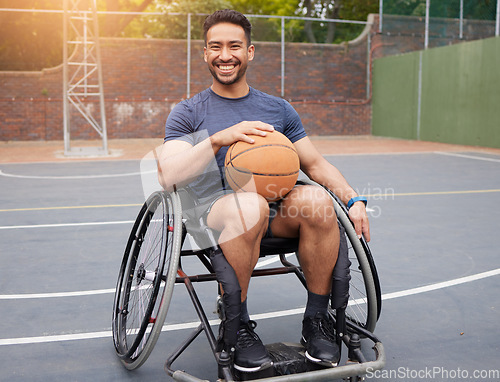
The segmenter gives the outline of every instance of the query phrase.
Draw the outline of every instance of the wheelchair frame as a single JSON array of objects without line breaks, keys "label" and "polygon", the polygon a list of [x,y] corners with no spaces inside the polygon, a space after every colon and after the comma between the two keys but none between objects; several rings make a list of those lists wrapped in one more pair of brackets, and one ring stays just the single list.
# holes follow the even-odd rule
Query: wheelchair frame
[{"label": "wheelchair frame", "polygon": [[[182,249],[187,235],[186,222],[182,214],[181,191],[153,193],[144,204],[133,226],[125,251],[116,288],[113,310],[112,327],[115,350],[125,367],[130,370],[140,367],[147,359],[152,351],[161,332],[169,307],[175,283],[184,283],[201,323],[167,359],[164,367],[167,374],[177,381],[203,381],[183,371],[173,369],[172,364],[201,333],[205,332],[210,347],[219,367],[219,377],[228,382],[242,377],[233,369],[229,354],[217,348],[217,340],[192,283],[218,280],[210,256],[216,251],[220,251],[210,229],[200,222],[197,232],[208,239],[208,245],[200,249]],[[346,208],[332,192],[325,188],[331,197],[339,223],[344,227],[350,248],[354,252],[358,270],[353,271],[362,274],[353,290],[361,293],[361,298],[350,301],[347,310],[343,307],[329,313],[335,321],[338,344],[348,349],[348,363],[337,367],[277,376],[258,380],[273,381],[316,381],[346,378],[352,381],[360,380],[369,371],[379,370],[385,366],[385,355],[382,343],[373,333],[381,308],[381,294],[379,280],[370,250],[365,240],[358,238],[348,217]],[[278,253],[282,266],[253,271],[252,277],[294,273],[305,287],[305,279],[299,266],[287,261],[285,254],[296,251],[298,240],[282,239],[271,239],[275,242],[261,248],[261,256]],[[182,257],[197,256],[208,272],[189,276],[182,268]],[[368,362],[361,350],[360,338],[366,338],[373,342],[375,360]],[[219,295],[218,308],[223,308]]]}]

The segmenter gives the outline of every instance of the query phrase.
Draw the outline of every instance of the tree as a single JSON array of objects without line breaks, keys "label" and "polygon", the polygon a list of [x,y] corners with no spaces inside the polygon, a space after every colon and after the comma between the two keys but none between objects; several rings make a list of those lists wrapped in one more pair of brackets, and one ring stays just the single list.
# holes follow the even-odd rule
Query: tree
[{"label": "tree", "polygon": [[[307,17],[312,17],[320,19],[337,19],[366,21],[369,13],[374,13],[378,12],[379,0],[302,0],[299,6],[300,13]],[[304,21],[304,31],[309,42],[322,42],[329,43],[352,39],[362,31],[362,26],[339,24],[332,22],[322,22]]]},{"label": "tree", "polygon": [[[35,71],[54,66],[62,63],[63,30],[63,17],[61,13],[20,12],[4,11],[0,13],[0,70],[12,70]],[[0,0],[0,8],[8,8],[42,10],[63,10],[63,4],[61,0],[18,0],[14,2],[10,0]],[[106,15],[100,19],[100,34],[106,36],[117,36],[135,19],[136,15]],[[98,0],[98,10],[143,12],[154,0]]]},{"label": "tree", "polygon": [[[397,15],[420,16],[425,16],[426,6],[426,0],[386,0],[384,3],[384,13]],[[491,20],[495,20],[495,14],[496,0],[463,0],[464,10],[464,18]],[[430,0],[430,17],[458,18],[460,9],[460,0]]]},{"label": "tree", "polygon": [[[99,0],[98,5],[100,10],[115,12],[144,12],[153,2],[153,0]],[[131,15],[104,15],[100,21],[101,26],[100,29],[100,35],[110,37],[119,36],[132,21],[138,17],[133,14]]]},{"label": "tree", "polygon": [[201,39],[202,33],[202,26],[205,16],[201,15],[209,14],[218,9],[230,8],[232,4],[227,0],[186,0],[177,2],[166,0],[155,0],[153,6],[154,12],[161,12],[165,15],[138,19],[129,25],[124,31],[124,36],[135,37],[147,37],[177,39],[183,39],[187,38],[187,14],[192,14],[191,23],[191,31],[193,39]]},{"label": "tree", "polygon": [[[0,70],[17,70],[32,71],[56,65],[62,62],[62,14],[50,14],[15,12],[0,12]],[[18,0],[15,4],[16,9],[61,9],[61,0]],[[13,2],[8,0],[0,0],[0,8],[13,8]]]},{"label": "tree", "polygon": [[385,0],[383,7],[384,13],[398,15],[417,15],[414,13],[419,13],[423,4],[424,8],[425,13],[425,6],[426,0],[391,0],[389,1]]},{"label": "tree", "polygon": [[[187,38],[187,12],[192,14],[192,38],[201,38],[201,27],[204,17],[195,14],[206,14],[222,8],[232,8],[248,15],[306,16],[315,18],[319,21],[285,20],[286,41],[334,43],[354,39],[361,31],[364,26],[321,22],[321,19],[366,20],[368,13],[378,13],[379,0],[174,0],[97,0],[99,11],[120,11],[143,12],[145,16],[149,11],[164,12],[164,16],[139,17],[135,15],[100,15],[100,36],[148,37],[167,38]],[[5,12],[0,12],[0,70],[38,70],[60,64],[62,60],[62,26],[63,18],[61,14],[47,13]],[[253,39],[259,41],[279,41],[281,34],[281,21],[275,18],[253,18],[254,32]],[[384,13],[402,15],[424,16],[426,0],[384,0]],[[464,0],[464,17],[486,20],[495,20],[496,0]],[[0,0],[0,8],[15,8],[50,10],[62,9],[62,0]],[[457,18],[460,0],[431,0],[431,17]],[[167,13],[178,13],[183,15],[167,15]]]},{"label": "tree", "polygon": [[[339,18],[345,20],[367,21],[369,13],[379,13],[379,0],[366,0],[362,1],[356,0],[343,0],[339,10]],[[349,40],[353,39],[360,34],[364,26],[349,24],[340,24],[337,29],[342,32],[342,36],[345,40]]]},{"label": "tree", "polygon": [[[303,0],[302,6],[305,10],[305,17],[315,17],[321,19],[337,19],[339,16],[339,11],[342,3],[341,0]],[[304,24],[304,31],[309,41],[315,43],[317,39],[316,40],[315,30],[314,26],[318,25],[317,22],[307,20]],[[325,43],[332,43],[335,35],[335,23],[327,22],[319,25],[321,29],[324,29],[326,23],[326,32]]]},{"label": "tree", "polygon": [[[469,19],[491,20],[495,20],[496,4],[496,0],[465,0],[463,3],[463,14],[464,18]],[[459,18],[460,9],[460,0],[436,1],[435,0],[430,2],[430,13],[431,17]]]}]

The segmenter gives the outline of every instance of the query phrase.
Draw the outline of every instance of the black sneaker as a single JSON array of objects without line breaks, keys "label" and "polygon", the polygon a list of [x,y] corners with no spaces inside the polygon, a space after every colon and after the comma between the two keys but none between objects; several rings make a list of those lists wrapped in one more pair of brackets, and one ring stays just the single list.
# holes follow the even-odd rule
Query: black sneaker
[{"label": "black sneaker", "polygon": [[306,356],[309,361],[323,366],[332,367],[336,367],[340,359],[340,352],[338,344],[336,342],[335,333],[332,320],[323,314],[318,313],[313,317],[304,318],[303,324],[301,344],[306,348]]},{"label": "black sneaker", "polygon": [[255,372],[272,367],[272,361],[265,347],[254,330],[257,325],[255,321],[250,320],[248,323],[241,323],[240,328],[237,334],[237,343],[235,347],[234,358],[234,368],[242,372]]}]

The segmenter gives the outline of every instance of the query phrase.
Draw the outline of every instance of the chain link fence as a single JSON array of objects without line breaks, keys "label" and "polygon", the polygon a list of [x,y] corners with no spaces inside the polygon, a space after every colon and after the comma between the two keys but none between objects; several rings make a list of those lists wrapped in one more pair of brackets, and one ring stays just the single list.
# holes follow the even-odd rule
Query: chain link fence
[{"label": "chain link fence", "polygon": [[[24,9],[13,8],[0,8],[0,38],[3,42],[0,46],[0,70],[35,71],[59,65],[62,61],[63,34],[62,36],[63,10]],[[247,15],[253,25],[252,40],[262,42],[340,44],[354,39],[360,35],[365,27],[366,21],[309,18],[288,16],[256,15]],[[116,12],[99,12],[100,37],[115,37],[152,39],[203,40],[202,25],[208,13]],[[132,18],[118,35],[108,26],[123,24],[123,19]]]},{"label": "chain link fence", "polygon": [[[420,41],[420,48],[435,47],[496,36],[500,36],[500,0],[379,0],[379,33],[388,36],[410,37]],[[0,9],[0,35],[3,42],[0,46],[0,70],[39,70],[62,63],[62,10],[49,10],[15,9]],[[366,21],[338,20],[283,16],[248,15],[254,27],[253,40],[265,42],[303,42],[327,44],[340,44],[354,39],[361,34],[366,24]],[[202,39],[202,25],[207,13],[190,14],[151,12],[133,14],[129,12],[99,12],[102,26],[120,24],[124,18],[134,17],[117,37],[176,39],[187,39],[198,40]],[[100,27],[101,37],[110,37],[109,28]]]},{"label": "chain link fence", "polygon": [[[366,22],[353,20],[327,19],[288,16],[256,15],[247,15],[253,26],[252,40],[262,42],[280,42],[283,36],[286,42],[333,43],[340,43],[354,39],[362,32]],[[172,13],[157,14],[149,13],[143,13],[130,23],[122,33],[122,37],[143,37],[177,39],[188,39],[188,23],[191,39],[203,40],[202,25],[209,13],[192,13],[188,14]],[[106,37],[105,31],[101,36]],[[120,16],[116,14],[117,20]]]},{"label": "chain link fence", "polygon": [[[286,85],[294,76],[293,70],[287,66],[296,59],[297,43],[307,43],[307,52],[301,54],[313,54],[323,58],[318,61],[326,65],[325,60],[328,55],[335,54],[335,61],[341,61],[340,57],[348,52],[347,43],[358,38],[363,32],[369,23],[365,21],[266,15],[247,15],[253,26],[252,33],[252,41],[260,43],[275,43],[273,50],[277,55],[265,59],[280,66],[278,74],[275,78],[280,82],[276,96],[286,97]],[[186,95],[187,99],[196,92],[196,81],[192,76],[192,66],[197,62],[191,56],[193,51],[199,51],[199,45],[203,39],[203,23],[208,13],[179,13],[145,12],[140,13],[124,12],[98,12],[100,38],[112,37],[133,38],[145,41],[152,40],[175,40],[186,44],[186,54],[182,59],[186,68]],[[60,52],[64,41],[60,33],[62,29],[62,10],[46,10],[0,9],[2,19],[11,24],[3,26],[3,33],[16,40],[16,20],[21,21],[21,25],[41,25],[37,32],[33,32],[33,38],[24,38],[11,46],[12,50],[0,46],[0,70],[37,71],[58,65],[63,61]],[[362,67],[350,70],[364,77],[364,94],[353,94],[352,86],[338,86],[334,94],[304,94],[298,98],[337,99],[365,99],[369,97],[369,59],[370,41],[368,32],[365,36],[366,48],[360,48],[362,57],[356,61],[362,61]],[[118,24],[126,17],[134,17],[118,36],[113,36],[105,26]],[[39,39],[38,34],[50,33],[51,40]],[[45,18],[50,18],[52,25],[40,22]],[[15,47],[20,48],[18,54],[14,54]],[[340,53],[333,53],[332,49],[337,49]],[[340,62],[332,65],[343,65]]]},{"label": "chain link fence", "polygon": [[385,35],[396,36],[407,36],[420,39],[422,48],[443,46],[465,41],[476,40],[495,36],[499,36],[500,14],[500,0],[380,0],[380,14],[379,32]]}]

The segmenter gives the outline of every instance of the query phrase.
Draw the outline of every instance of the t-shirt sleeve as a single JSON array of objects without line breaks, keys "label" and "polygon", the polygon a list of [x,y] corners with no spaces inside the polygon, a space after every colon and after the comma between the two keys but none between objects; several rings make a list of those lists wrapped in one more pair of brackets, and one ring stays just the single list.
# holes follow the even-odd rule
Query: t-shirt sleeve
[{"label": "t-shirt sleeve", "polygon": [[165,127],[165,135],[164,142],[171,140],[180,140],[185,141],[194,145],[193,138],[194,128],[193,123],[194,125],[193,111],[185,103],[181,102],[174,107],[168,116]]},{"label": "t-shirt sleeve", "polygon": [[294,143],[299,140],[307,136],[307,135],[301,121],[300,117],[297,112],[290,103],[283,99],[284,104],[285,114],[285,120],[284,135],[288,137],[292,143]]}]

